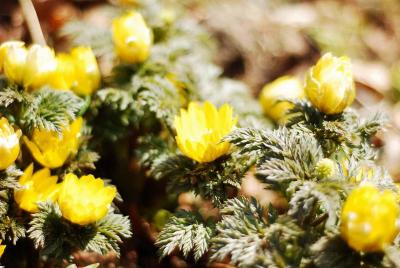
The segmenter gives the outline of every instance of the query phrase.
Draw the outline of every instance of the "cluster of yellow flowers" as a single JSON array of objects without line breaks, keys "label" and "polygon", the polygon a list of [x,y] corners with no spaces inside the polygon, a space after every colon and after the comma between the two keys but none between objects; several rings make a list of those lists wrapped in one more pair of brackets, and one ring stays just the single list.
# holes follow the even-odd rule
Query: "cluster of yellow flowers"
[{"label": "cluster of yellow flowers", "polygon": [[281,100],[283,99],[304,99],[305,97],[318,109],[322,112],[329,115],[342,113],[345,108],[351,105],[354,100],[356,91],[352,73],[351,61],[346,57],[336,57],[329,53],[321,57],[317,64],[310,69],[307,75],[304,87],[298,78],[290,76],[284,76],[266,85],[263,89],[260,95],[260,102],[265,114],[275,121],[282,124],[286,122],[286,114],[294,105],[290,103]]},{"label": "cluster of yellow flowers", "polygon": [[[51,131],[42,130],[36,129],[33,131],[32,140],[29,140],[25,135],[23,138],[25,143],[35,159],[38,162],[43,166],[49,168],[57,168],[63,165],[67,159],[78,151],[79,143],[83,121],[82,118],[78,118],[69,126],[65,127],[61,134]],[[4,116],[0,120],[0,170],[4,170],[14,163],[18,157],[20,152],[20,144],[19,139],[21,135],[21,130],[15,130]]]},{"label": "cluster of yellow flowers", "polygon": [[[281,99],[302,99],[306,96],[313,104],[317,108],[322,112],[328,114],[336,114],[341,112],[353,102],[355,95],[355,88],[351,70],[351,65],[349,59],[344,57],[337,58],[330,54],[326,54],[319,60],[315,66],[311,68],[307,77],[305,88],[297,78],[289,76],[282,77],[265,86],[260,96],[260,101],[264,111],[271,118],[280,123],[284,123],[287,119],[286,114],[294,105]],[[203,106],[193,103],[189,104],[188,110],[181,110],[181,114],[175,118],[174,124],[177,134],[176,139],[178,146],[183,154],[201,163],[210,162],[225,154],[229,149],[229,144],[225,142],[221,142],[221,139],[229,133],[235,125],[237,120],[232,117],[232,108],[228,105],[224,105],[218,112],[212,104],[206,102]]]},{"label": "cluster of yellow flowers", "polygon": [[48,47],[35,44],[26,49],[24,42],[16,41],[9,41],[3,43],[0,47],[0,70],[2,70],[9,81],[23,86],[26,90],[33,91],[41,88],[47,85],[55,89],[68,90],[72,90],[79,95],[90,95],[99,86],[100,80],[100,74],[96,59],[91,49],[87,47],[77,47],[71,50],[71,54],[61,53],[56,56],[53,50]]},{"label": "cluster of yellow flowers", "polygon": [[[84,176],[79,180],[74,174],[67,174],[62,183],[57,183],[59,177],[51,175],[50,168],[56,168],[62,166],[69,156],[75,154],[78,150],[81,127],[83,123],[82,118],[78,118],[68,127],[64,128],[61,135],[55,132],[50,131],[34,130],[31,140],[24,136],[24,141],[34,157],[41,165],[45,167],[35,172],[33,164],[30,164],[25,170],[23,176],[20,177],[19,184],[23,187],[14,191],[14,198],[20,208],[32,213],[38,211],[37,202],[53,201],[59,204],[63,217],[76,224],[85,225],[98,220],[105,216],[108,210],[110,205],[116,194],[116,188],[109,186],[104,186],[103,180],[99,179],[95,179],[92,175]],[[15,162],[19,154],[20,150],[19,137],[22,135],[20,130],[15,131],[6,118],[0,118],[0,169],[5,169]]]},{"label": "cluster of yellow flowers", "polygon": [[57,184],[58,176],[51,176],[51,172],[47,167],[33,173],[34,168],[32,163],[25,170],[23,176],[20,177],[19,182],[22,188],[15,191],[14,196],[15,200],[21,209],[33,213],[38,211],[38,202],[52,201],[59,204],[63,217],[73,223],[81,225],[87,225],[103,218],[108,212],[110,205],[116,194],[116,188],[112,186],[105,186],[102,179],[96,179],[93,175],[83,176],[79,179],[76,175],[70,173],[66,175],[63,182]]},{"label": "cluster of yellow flowers", "polygon": [[341,218],[341,234],[351,247],[359,251],[366,252],[374,252],[383,250],[387,246],[391,244],[400,230],[399,208],[395,194],[391,190],[386,190],[381,192],[374,186],[370,184],[366,184],[358,187],[350,193],[343,207]]},{"label": "cluster of yellow flowers", "polygon": [[[69,158],[77,153],[81,136],[83,118],[78,118],[69,125],[65,126],[61,133],[46,130],[34,129],[31,138],[24,136],[23,139],[34,159],[44,167],[34,173],[33,163],[27,167],[19,180],[21,188],[14,191],[14,198],[20,208],[32,213],[38,211],[37,202],[51,201],[58,203],[64,217],[73,223],[84,225],[91,223],[104,217],[116,193],[116,189],[110,186],[105,187],[101,179],[96,179],[92,176],[85,176],[79,179],[73,174],[66,175],[65,182],[57,183],[59,177],[51,175],[50,169],[61,167]],[[0,67],[9,81],[24,87],[25,90],[32,91],[39,89],[44,86],[50,86],[55,89],[64,90],[71,90],[80,95],[89,95],[100,85],[100,74],[96,59],[91,49],[84,47],[73,48],[69,54],[61,53],[56,56],[53,50],[46,46],[33,45],[26,49],[24,42],[10,41],[3,43],[0,47]],[[20,152],[20,144],[19,139],[22,134],[20,130],[15,130],[4,116],[0,120],[0,170],[6,169],[16,161]]]}]

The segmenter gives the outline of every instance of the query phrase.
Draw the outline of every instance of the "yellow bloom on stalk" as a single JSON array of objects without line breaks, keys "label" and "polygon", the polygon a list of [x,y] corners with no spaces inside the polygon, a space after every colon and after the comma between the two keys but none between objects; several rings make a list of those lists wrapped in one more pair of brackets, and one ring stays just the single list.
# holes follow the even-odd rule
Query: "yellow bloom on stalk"
[{"label": "yellow bloom on stalk", "polygon": [[90,47],[74,47],[70,54],[62,53],[57,54],[57,69],[54,75],[50,80],[49,84],[56,89],[67,90],[71,90],[80,95],[90,95],[99,87],[100,81],[100,71],[95,56]]},{"label": "yellow bloom on stalk", "polygon": [[56,69],[57,64],[54,52],[50,47],[33,44],[28,50],[26,61],[25,71],[24,76],[24,86],[27,88],[36,89],[41,87],[47,84],[49,79],[54,73]]},{"label": "yellow bloom on stalk", "polygon": [[37,202],[56,201],[60,186],[60,184],[57,184],[57,176],[51,176],[49,168],[44,168],[34,173],[33,172],[33,164],[30,164],[25,170],[23,175],[19,178],[19,183],[22,187],[21,189],[15,190],[14,194],[14,198],[19,207],[24,210],[29,212],[34,213],[38,211]]},{"label": "yellow bloom on stalk", "polygon": [[19,139],[21,135],[21,131],[19,130],[15,131],[6,118],[2,117],[0,120],[0,171],[5,169],[15,162],[19,154],[20,150]]},{"label": "yellow bloom on stalk", "polygon": [[322,112],[326,114],[337,114],[343,112],[344,109],[351,105],[355,98],[356,93],[351,64],[349,58],[345,57],[336,57],[329,53],[322,56],[315,66],[311,68],[306,78],[305,92],[312,104]]},{"label": "yellow bloom on stalk", "polygon": [[93,175],[83,176],[79,179],[76,175],[70,173],[66,175],[61,187],[60,193],[58,199],[58,203],[60,207],[63,217],[73,223],[81,225],[87,225],[103,218],[108,212],[110,205],[116,194],[116,188],[112,186],[104,186],[104,183],[102,179],[95,179]]},{"label": "yellow bloom on stalk", "polygon": [[0,46],[0,72],[3,68],[3,63],[5,59],[5,57],[9,48],[12,47],[24,47],[25,43],[20,41],[9,41],[2,43]]},{"label": "yellow bloom on stalk", "polygon": [[357,188],[350,193],[343,207],[341,218],[341,224],[340,228],[342,236],[352,248],[358,251],[367,252],[374,252],[383,250],[386,246],[391,244],[399,232],[399,208],[396,199],[396,194],[389,190],[386,190],[381,192],[374,186],[370,184],[366,184]]},{"label": "yellow bloom on stalk", "polygon": [[33,132],[32,139],[30,140],[26,137],[24,137],[24,141],[34,158],[38,162],[43,166],[49,168],[57,168],[63,165],[70,155],[76,154],[78,150],[80,135],[83,122],[82,118],[78,117],[69,127],[64,128],[61,134],[59,134],[53,131],[48,131],[36,129]]},{"label": "yellow bloom on stalk", "polygon": [[0,48],[0,60],[2,60],[2,67],[7,78],[15,83],[23,85],[27,89],[32,90],[37,89],[47,84],[49,79],[54,73],[56,69],[56,61],[54,51],[50,48],[46,46],[42,46],[35,44],[26,49],[22,42],[13,41],[4,43]]},{"label": "yellow bloom on stalk", "polygon": [[72,49],[71,53],[71,57],[73,58],[75,69],[75,83],[72,89],[76,94],[81,95],[88,95],[92,94],[94,90],[98,89],[100,82],[100,73],[96,58],[91,48],[89,47],[77,47]]},{"label": "yellow bloom on stalk", "polygon": [[131,12],[123,16],[117,18],[113,20],[112,26],[113,40],[116,53],[119,58],[123,61],[127,63],[137,63],[145,61],[149,56],[153,40],[152,32],[150,28],[148,27],[141,14],[137,12]]},{"label": "yellow bloom on stalk", "polygon": [[303,87],[299,80],[295,77],[289,76],[283,76],[264,86],[260,95],[259,100],[265,114],[272,119],[277,122],[284,123],[286,114],[294,105],[286,101],[281,101],[281,99],[303,99],[305,95]]},{"label": "yellow bloom on stalk", "polygon": [[75,82],[75,72],[76,74],[74,61],[70,54],[63,53],[59,53],[56,58],[57,60],[57,67],[55,72],[53,76],[50,78],[49,83],[53,88],[63,90],[71,90],[71,89]]},{"label": "yellow bloom on stalk", "polygon": [[3,60],[3,70],[6,77],[11,81],[17,84],[22,84],[25,76],[25,70],[27,55],[28,54],[27,49],[23,46],[15,45],[11,45],[4,48],[3,51],[4,55]]},{"label": "yellow bloom on stalk", "polygon": [[225,103],[218,111],[213,104],[206,102],[202,105],[191,101],[187,110],[181,109],[180,115],[175,117],[174,124],[177,133],[176,137],[177,145],[184,155],[201,163],[210,162],[227,153],[230,147],[230,144],[226,142],[221,142],[221,139],[231,132],[232,128],[237,124],[237,118],[233,118],[233,112],[232,107]]}]

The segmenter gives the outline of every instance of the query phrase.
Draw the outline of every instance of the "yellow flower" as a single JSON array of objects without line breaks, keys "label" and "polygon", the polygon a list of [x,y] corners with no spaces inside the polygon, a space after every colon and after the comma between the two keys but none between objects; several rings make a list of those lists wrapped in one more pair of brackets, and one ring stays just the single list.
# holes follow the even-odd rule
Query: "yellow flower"
[{"label": "yellow flower", "polygon": [[44,202],[49,200],[54,202],[57,198],[58,193],[60,188],[60,184],[57,184],[57,176],[51,176],[49,169],[45,168],[33,173],[33,164],[30,164],[25,170],[23,175],[19,178],[19,184],[23,187],[14,192],[14,197],[16,202],[19,206],[22,209],[29,212],[34,213],[38,211],[37,202]]},{"label": "yellow flower", "polygon": [[[0,258],[2,256],[5,250],[6,246],[6,245],[0,245],[0,254]],[[2,243],[2,241],[0,238],[0,244]]]},{"label": "yellow flower", "polygon": [[57,66],[56,70],[54,74],[49,80],[49,85],[56,89],[65,90],[71,90],[75,82],[75,72],[76,74],[75,68],[74,61],[70,54],[63,53],[59,53],[57,56]]},{"label": "yellow flower", "polygon": [[15,162],[19,154],[20,150],[19,139],[21,135],[21,131],[19,130],[15,131],[6,118],[2,117],[0,120],[0,171],[5,169]]},{"label": "yellow flower", "polygon": [[79,95],[88,95],[92,94],[94,90],[98,89],[100,82],[100,73],[98,65],[95,56],[92,51],[90,47],[77,47],[72,49],[71,53],[71,57],[73,58],[75,69],[75,83],[72,90]]},{"label": "yellow flower", "polygon": [[396,196],[392,191],[386,190],[381,192],[374,186],[370,184],[366,184],[357,188],[350,193],[343,207],[341,218],[341,226],[340,228],[342,236],[352,248],[358,251],[369,252],[381,251],[388,245],[392,243],[399,231],[399,208],[396,200]]},{"label": "yellow flower", "polygon": [[312,104],[322,112],[326,114],[337,114],[342,112],[346,108],[351,105],[355,97],[355,85],[353,79],[351,63],[347,57],[335,57],[328,53],[323,56],[317,63],[316,65],[311,68],[306,78],[305,92]]},{"label": "yellow flower", "polygon": [[25,47],[21,46],[13,45],[4,49],[4,59],[3,63],[4,73],[7,78],[17,84],[23,84],[25,74],[25,70],[27,55],[28,53]]},{"label": "yellow flower", "polygon": [[153,41],[152,32],[150,28],[146,24],[141,14],[136,12],[131,12],[123,16],[115,19],[114,19],[112,24],[113,40],[116,53],[119,58],[123,61],[127,63],[137,63],[145,61],[149,57],[151,46]]},{"label": "yellow flower", "polygon": [[304,90],[302,85],[299,80],[295,77],[289,76],[283,76],[264,86],[259,98],[262,107],[265,114],[277,122],[284,123],[286,119],[285,115],[294,105],[290,103],[285,101],[279,101],[282,99],[304,99]]},{"label": "yellow flower", "polygon": [[56,69],[56,61],[54,51],[48,47],[34,44],[27,50],[22,42],[5,42],[0,49],[0,60],[3,60],[2,67],[4,68],[4,72],[7,78],[15,83],[23,85],[27,89],[37,89],[47,84],[49,79],[54,73]]},{"label": "yellow flower", "polygon": [[30,140],[26,137],[24,137],[24,141],[34,158],[43,166],[50,168],[57,168],[63,165],[70,155],[76,154],[78,149],[81,129],[83,121],[81,117],[79,117],[68,127],[63,130],[61,135],[55,132],[36,129],[33,131],[32,140]]},{"label": "yellow flower", "polygon": [[57,63],[54,52],[51,48],[34,44],[28,49],[28,53],[26,58],[26,62],[24,74],[24,84],[25,88],[37,89],[47,84],[50,78],[54,73],[56,71]]},{"label": "yellow flower", "polygon": [[177,135],[176,137],[177,145],[184,155],[201,163],[210,162],[225,154],[229,150],[230,144],[226,142],[221,142],[221,139],[229,133],[236,124],[238,118],[233,118],[233,112],[232,107],[225,103],[218,111],[212,103],[205,102],[202,106],[192,101],[189,105],[188,110],[181,109],[180,116],[176,116],[174,122],[174,126],[176,129]]},{"label": "yellow flower", "polygon": [[58,201],[63,217],[73,223],[81,225],[87,225],[103,218],[107,213],[111,203],[116,194],[116,188],[112,186],[104,186],[104,183],[102,179],[95,179],[93,175],[83,176],[79,179],[76,175],[70,173],[66,175],[61,187]]},{"label": "yellow flower", "polygon": [[0,72],[3,68],[3,64],[5,57],[7,54],[7,52],[8,48],[13,47],[24,47],[24,42],[18,41],[9,41],[2,43],[0,46]]}]

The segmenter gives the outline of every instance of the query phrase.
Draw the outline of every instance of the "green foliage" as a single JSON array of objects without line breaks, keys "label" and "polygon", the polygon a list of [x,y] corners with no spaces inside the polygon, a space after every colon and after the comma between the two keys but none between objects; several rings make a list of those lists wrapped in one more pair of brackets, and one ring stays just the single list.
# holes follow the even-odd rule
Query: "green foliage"
[{"label": "green foliage", "polygon": [[312,132],[319,141],[327,156],[340,150],[346,151],[350,156],[354,155],[358,159],[374,159],[376,154],[371,146],[369,138],[376,134],[376,132],[382,129],[387,122],[387,118],[382,114],[378,113],[367,119],[360,120],[358,115],[353,110],[349,109],[338,115],[326,115],[320,112],[307,101],[294,101],[295,107],[290,111],[291,118],[287,126],[293,128],[298,128],[304,131],[307,129]]},{"label": "green foliage", "polygon": [[155,114],[156,118],[160,120],[167,127],[171,129],[173,128],[173,121],[174,117],[178,112],[181,107],[181,100],[180,93],[178,90],[169,80],[158,75],[142,77],[138,76],[133,76],[132,83],[138,92],[137,96],[137,100],[144,109],[146,109]]},{"label": "green foliage", "polygon": [[255,161],[253,157],[246,156],[241,156],[237,154],[232,154],[221,158],[209,163],[197,163],[187,157],[180,155],[174,155],[160,159],[157,163],[153,163],[153,173],[155,177],[161,179],[166,178],[169,190],[178,193],[188,191],[194,191],[194,193],[204,198],[212,201],[215,206],[220,207],[225,200],[229,198],[236,189],[240,188],[241,182],[245,174],[253,165]]},{"label": "green foliage", "polygon": [[72,159],[70,158],[67,164],[67,167],[62,171],[65,173],[75,173],[76,175],[80,175],[85,173],[85,171],[90,171],[96,169],[95,164],[100,158],[99,154],[93,150],[91,142],[92,140],[92,128],[86,125],[84,125],[81,131],[80,142],[79,148],[77,153]]},{"label": "green foliage", "polygon": [[195,260],[199,260],[208,250],[209,241],[213,234],[214,230],[212,225],[208,226],[202,219],[200,215],[185,211],[179,211],[177,214],[171,217],[160,234],[157,240],[156,245],[160,247],[159,251],[161,258],[171,254],[176,248],[183,253],[184,257],[188,257],[191,252]]},{"label": "green foliage", "polygon": [[18,177],[22,175],[22,171],[18,169],[14,164],[5,170],[0,172],[0,238],[7,241],[11,241],[15,244],[18,239],[25,236],[25,229],[23,223],[19,221],[13,216],[14,210],[12,206],[13,194],[13,190],[20,187],[18,183]]},{"label": "green foliage", "polygon": [[[324,115],[307,101],[295,101],[289,122],[276,130],[270,130],[271,123],[263,117],[260,107],[244,84],[222,77],[222,70],[213,63],[213,43],[202,27],[190,19],[177,17],[175,23],[164,23],[159,15],[164,6],[158,1],[143,1],[139,9],[153,30],[155,39],[150,58],[143,63],[131,65],[121,64],[115,66],[111,75],[104,80],[104,87],[94,94],[87,116],[98,145],[105,139],[122,143],[128,137],[138,137],[138,147],[135,152],[138,160],[149,176],[167,182],[168,191],[176,193],[191,191],[221,209],[218,223],[204,220],[197,212],[179,212],[168,221],[157,240],[161,257],[181,251],[184,257],[192,256],[197,261],[209,251],[210,261],[229,261],[239,267],[361,267],[396,267],[400,263],[397,245],[388,249],[385,253],[361,254],[351,249],[339,235],[339,217],[343,203],[348,193],[362,181],[367,181],[383,189],[397,189],[388,172],[374,163],[377,153],[370,140],[385,124],[385,119],[380,113],[362,121],[356,112],[350,109],[336,115]],[[223,139],[232,144],[232,151],[212,162],[200,164],[180,154],[175,143],[174,118],[181,108],[185,108],[190,101],[208,100],[218,106],[224,103],[230,103],[239,119],[238,128]],[[127,222],[111,221],[85,228],[72,225],[63,220],[56,206],[42,205],[40,213],[35,214],[31,224],[30,235],[46,255],[61,256],[75,248],[85,249],[103,253],[109,250],[118,250],[119,237],[129,236]],[[7,108],[17,103],[23,103],[21,126],[28,129],[35,127],[58,130],[62,124],[71,120],[77,111],[62,106],[55,109],[38,93],[33,94],[33,100],[29,100],[11,87],[0,94],[0,104]],[[266,212],[256,201],[237,196],[243,177],[254,165],[256,178],[266,187],[279,192],[287,200],[288,208],[279,213],[271,206]],[[88,23],[74,22],[64,28],[63,34],[71,37],[75,45],[91,45],[97,54],[108,59],[114,58],[110,31],[88,27]],[[69,168],[78,173],[93,166],[96,156],[89,145],[78,152],[76,159],[71,162]],[[334,162],[334,167],[328,176],[322,176],[317,164],[326,158]],[[121,13],[121,9],[111,8],[104,13],[109,19]]]},{"label": "green foliage", "polygon": [[[361,181],[367,181],[381,188],[395,189],[393,181],[385,170],[377,166],[370,160],[373,149],[368,140],[383,126],[383,118],[377,116],[362,122],[354,112],[347,111],[343,114],[329,117],[320,113],[304,101],[295,106],[294,110],[297,114],[293,115],[291,123],[276,130],[269,130],[261,128],[239,128],[223,139],[234,145],[233,153],[208,164],[196,164],[179,155],[166,156],[153,168],[158,176],[165,176],[170,182],[175,182],[174,189],[191,190],[221,207],[220,211],[222,218],[216,225],[216,234],[210,239],[211,260],[224,260],[229,258],[231,262],[239,267],[355,267],[361,263],[367,263],[376,267],[384,267],[389,262],[396,263],[395,255],[371,254],[363,255],[349,248],[341,238],[328,238],[327,233],[337,233],[342,204],[348,193]],[[231,174],[236,174],[232,178],[240,178],[245,173],[237,172],[246,166],[246,172],[252,164],[256,164],[256,176],[267,187],[281,192],[288,199],[288,209],[285,215],[277,215],[272,208],[266,221],[263,210],[256,201],[243,198],[232,199],[221,191],[215,191],[211,184],[218,185],[218,178],[226,179]],[[329,176],[318,176],[318,163],[325,158],[331,158],[334,164]],[[229,163],[236,163],[231,168],[238,173],[223,172]],[[204,185],[200,182],[204,175]],[[330,254],[339,254],[332,258]],[[215,196],[221,197],[215,201]],[[239,162],[244,159],[248,162]],[[235,181],[240,184],[240,179]],[[174,229],[170,224],[169,229]]]},{"label": "green foliage", "polygon": [[82,226],[73,224],[62,218],[62,215],[58,205],[50,203],[40,203],[38,212],[34,214],[28,232],[30,237],[34,242],[36,248],[41,248],[41,254],[51,257],[62,259],[68,259],[73,251],[77,249],[92,251],[102,254],[104,254],[110,251],[115,251],[119,255],[119,248],[118,243],[120,243],[122,238],[126,238],[132,236],[130,224],[128,217],[117,214],[114,214],[112,210],[104,218],[93,224]]},{"label": "green foliage", "polygon": [[[216,235],[211,241],[212,260],[223,260],[230,257],[232,263],[240,267],[299,267],[302,254],[301,241],[300,239],[303,234],[302,230],[288,218],[280,217],[273,222],[266,222],[263,216],[263,210],[260,206],[254,199],[248,200],[245,198],[238,198],[227,201],[224,207],[221,211],[222,219],[217,225],[216,231]],[[290,247],[285,246],[290,244]]]},{"label": "green foliage", "polygon": [[40,129],[61,132],[63,127],[67,126],[71,121],[75,119],[76,115],[80,111],[84,104],[83,100],[70,91],[57,91],[49,89],[43,89],[33,94],[33,101],[24,104],[21,109],[20,122],[23,127],[30,132],[34,129]]},{"label": "green foliage", "polygon": [[339,220],[339,214],[342,204],[342,196],[345,191],[341,183],[333,181],[329,181],[317,183],[308,181],[296,185],[292,183],[289,190],[294,192],[290,198],[288,214],[299,221],[301,226],[308,226],[311,228],[316,228],[320,224],[325,222],[325,229],[335,228]]},{"label": "green foliage", "polygon": [[226,137],[225,140],[233,144],[239,148],[240,154],[248,154],[257,156],[257,176],[264,182],[270,185],[273,189],[285,191],[286,186],[290,181],[303,180],[309,180],[315,178],[315,167],[319,160],[323,159],[323,152],[317,141],[313,138],[312,134],[306,132],[302,133],[296,129],[288,129],[284,127],[273,131],[258,129],[238,129]]},{"label": "green foliage", "polygon": [[11,241],[15,245],[18,240],[19,239],[25,237],[25,232],[26,234],[25,227],[23,223],[24,222],[19,221],[15,218],[10,216],[4,216],[0,218],[0,234],[2,239],[7,241]]},{"label": "green foliage", "polygon": [[97,91],[93,97],[93,100],[91,104],[89,120],[91,125],[94,126],[93,131],[97,139],[105,138],[112,141],[115,141],[124,137],[128,134],[131,129],[139,127],[140,121],[143,116],[143,110],[142,112],[139,105],[136,101],[134,92],[126,88],[105,88]]},{"label": "green foliage", "polygon": [[11,85],[7,86],[4,86],[0,92],[0,106],[7,108],[8,107],[12,104],[16,102],[19,103],[23,102],[27,97],[27,96],[28,95],[23,92],[19,91],[18,87],[15,85]]},{"label": "green foliage", "polygon": [[[90,46],[93,50],[96,56],[108,56],[112,55],[113,50],[112,43],[112,38],[110,28],[104,28],[88,22],[78,21],[72,21],[65,24],[60,31],[60,36],[69,38],[74,46]],[[112,9],[108,9],[109,13],[114,13]]]}]

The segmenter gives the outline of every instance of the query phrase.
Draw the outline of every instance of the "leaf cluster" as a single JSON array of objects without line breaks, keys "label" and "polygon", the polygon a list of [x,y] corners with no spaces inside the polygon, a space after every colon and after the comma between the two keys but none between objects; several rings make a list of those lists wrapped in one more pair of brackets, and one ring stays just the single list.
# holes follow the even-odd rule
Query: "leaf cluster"
[{"label": "leaf cluster", "polygon": [[35,247],[41,249],[41,254],[59,259],[69,259],[72,253],[77,250],[84,250],[96,252],[102,254],[113,251],[119,254],[119,248],[118,243],[120,243],[122,238],[127,238],[132,236],[130,222],[128,217],[116,214],[111,210],[105,217],[91,225],[82,226],[71,223],[64,219],[57,204],[48,202],[39,204],[39,212],[34,214],[28,232],[30,238],[34,241]]}]

